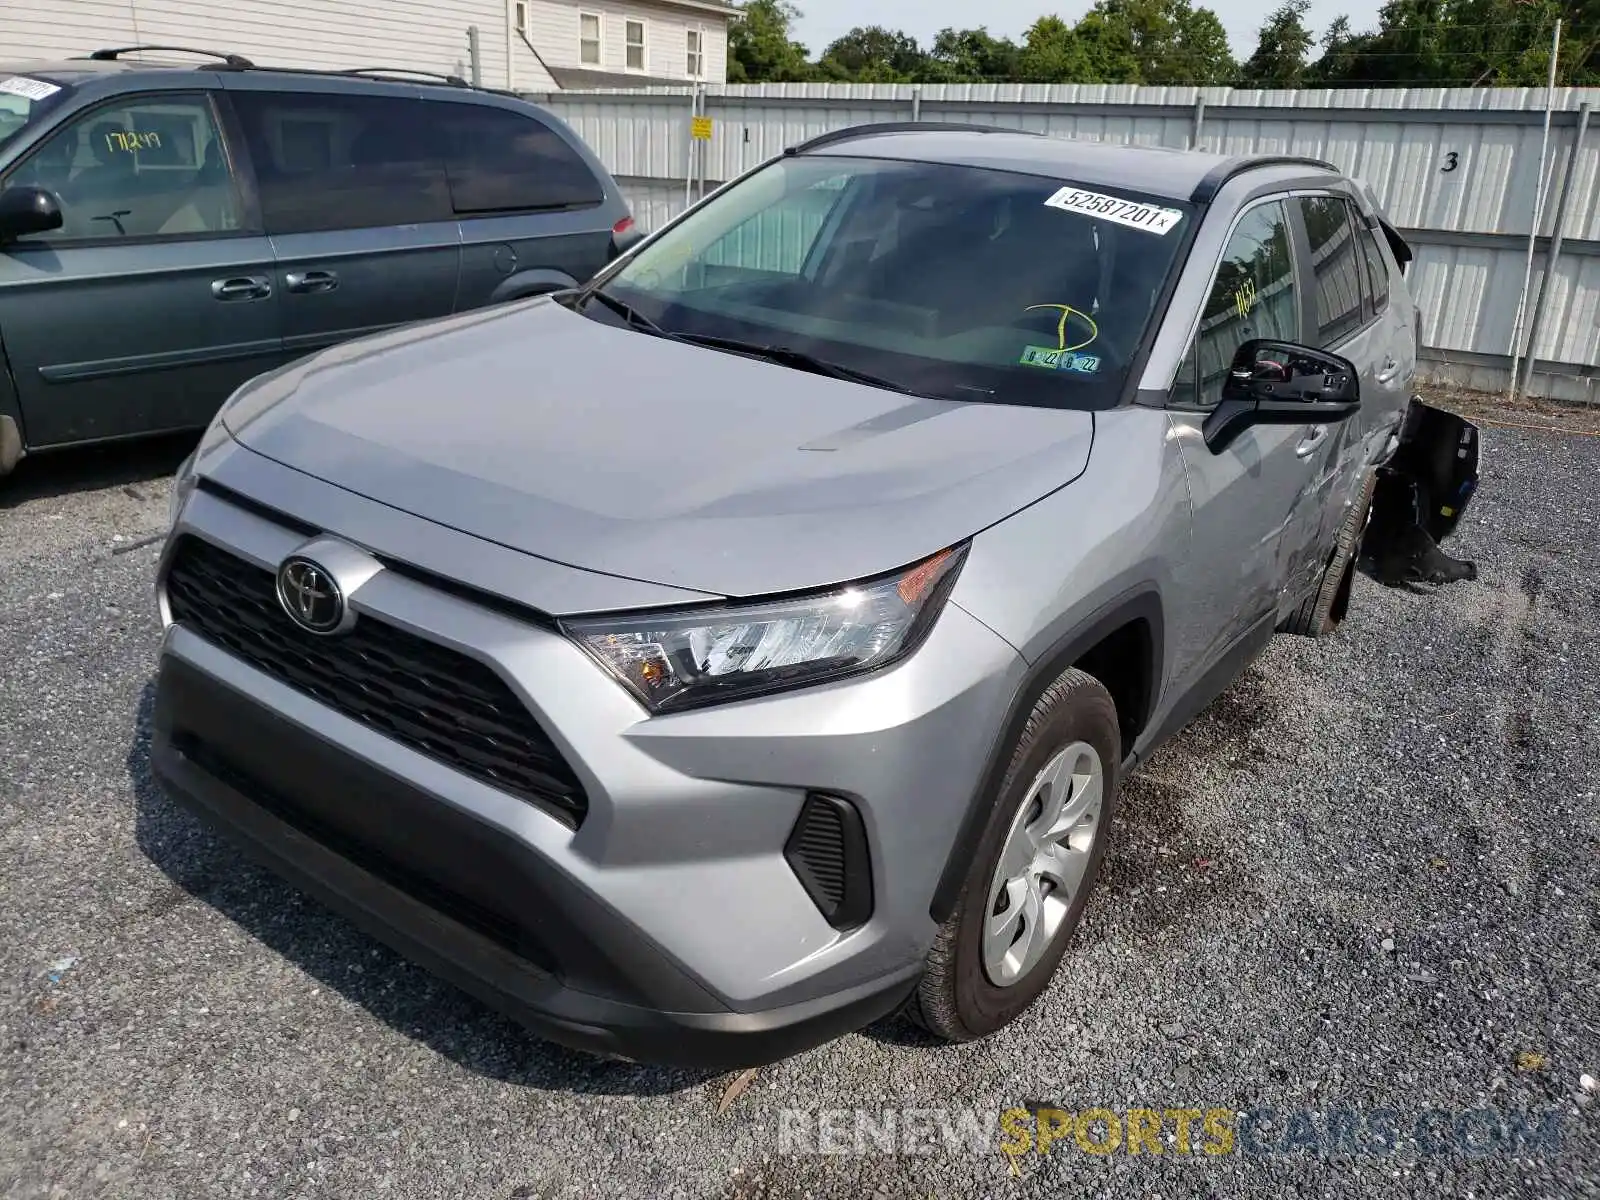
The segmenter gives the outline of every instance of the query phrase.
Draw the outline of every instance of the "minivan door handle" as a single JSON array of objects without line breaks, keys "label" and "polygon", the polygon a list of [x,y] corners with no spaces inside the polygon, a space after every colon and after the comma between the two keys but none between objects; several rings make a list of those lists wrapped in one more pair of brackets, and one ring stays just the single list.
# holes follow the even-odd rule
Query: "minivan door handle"
[{"label": "minivan door handle", "polygon": [[271,281],[265,276],[245,276],[215,280],[210,287],[214,298],[220,301],[232,301],[265,299],[270,297],[272,293]]},{"label": "minivan door handle", "polygon": [[319,270],[300,272],[290,272],[285,275],[285,285],[290,292],[302,294],[330,292],[337,289],[339,283],[338,276],[331,271]]},{"label": "minivan door handle", "polygon": [[1376,379],[1379,384],[1386,385],[1392,381],[1398,373],[1399,365],[1393,355],[1387,357],[1382,369],[1376,374]]}]

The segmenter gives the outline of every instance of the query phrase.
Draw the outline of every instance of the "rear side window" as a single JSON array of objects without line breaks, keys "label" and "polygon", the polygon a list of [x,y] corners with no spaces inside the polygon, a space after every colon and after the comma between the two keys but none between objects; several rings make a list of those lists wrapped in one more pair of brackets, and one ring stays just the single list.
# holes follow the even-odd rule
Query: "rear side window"
[{"label": "rear side window", "polygon": [[1297,199],[1311,254],[1311,284],[1314,294],[1316,326],[1313,345],[1324,348],[1334,346],[1362,325],[1362,276],[1355,224],[1349,203],[1340,197],[1314,196]]},{"label": "rear side window", "polygon": [[424,101],[385,96],[256,92],[234,92],[232,97],[244,127],[259,186],[264,220],[268,233],[283,234],[423,223],[453,219],[440,139],[429,123],[430,111]]},{"label": "rear side window", "polygon": [[1373,315],[1383,312],[1388,307],[1390,282],[1387,261],[1371,229],[1362,223],[1359,232],[1359,239],[1367,267],[1367,275]]},{"label": "rear side window", "polygon": [[554,130],[532,117],[498,108],[453,103],[432,105],[432,117],[447,147],[449,189],[455,212],[463,215],[577,208],[599,205],[603,198],[602,186],[583,160]]}]

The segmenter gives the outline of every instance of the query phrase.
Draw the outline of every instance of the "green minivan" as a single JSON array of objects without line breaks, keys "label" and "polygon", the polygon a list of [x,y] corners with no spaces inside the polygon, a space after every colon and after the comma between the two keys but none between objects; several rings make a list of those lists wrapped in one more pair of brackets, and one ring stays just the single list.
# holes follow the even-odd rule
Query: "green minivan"
[{"label": "green minivan", "polygon": [[172,48],[134,47],[61,62],[0,66],[0,476],[26,453],[203,427],[233,390],[249,378],[337,342],[502,301],[561,290],[582,282],[640,237],[617,184],[581,139],[549,113],[512,95],[471,87],[461,79],[376,70],[321,72],[259,68],[240,56],[202,52],[202,66],[154,62],[144,56]]}]

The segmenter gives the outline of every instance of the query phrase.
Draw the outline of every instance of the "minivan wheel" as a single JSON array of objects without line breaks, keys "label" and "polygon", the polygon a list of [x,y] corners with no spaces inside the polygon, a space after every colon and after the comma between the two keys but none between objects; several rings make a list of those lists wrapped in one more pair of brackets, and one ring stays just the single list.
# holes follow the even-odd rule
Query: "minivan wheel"
[{"label": "minivan wheel", "polygon": [[1076,668],[1065,671],[1038,699],[1014,750],[968,879],[952,913],[937,934],[918,987],[907,1004],[906,1015],[933,1034],[951,1041],[968,1041],[993,1032],[1018,1017],[1046,988],[1079,921],[1100,866],[1119,784],[1120,735],[1115,703],[1101,683]]}]

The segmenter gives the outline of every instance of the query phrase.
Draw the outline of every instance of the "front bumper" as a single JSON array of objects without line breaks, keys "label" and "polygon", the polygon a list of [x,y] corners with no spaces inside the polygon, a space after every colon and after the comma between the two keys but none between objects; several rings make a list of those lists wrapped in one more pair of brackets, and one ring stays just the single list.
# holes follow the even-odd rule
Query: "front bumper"
[{"label": "front bumper", "polygon": [[[180,623],[168,628],[157,689],[154,769],[168,791],[285,875],[405,954],[558,1043],[629,1059],[722,1068],[769,1062],[858,1027],[894,1009],[911,990],[935,930],[928,905],[1022,664],[1011,647],[953,605],[915,656],[891,670],[843,684],[652,720],[567,639],[408,573],[382,568],[349,596],[359,612],[473,656],[503,677],[583,780],[589,808],[576,830],[542,809],[458,772],[274,678]],[[831,927],[783,854],[809,791],[848,797],[860,812],[870,853],[873,907],[869,919],[848,931]],[[281,560],[306,533],[201,489],[186,503],[175,535],[200,536],[263,568]]]},{"label": "front bumper", "polygon": [[[155,775],[169,795],[230,836],[257,860],[407,957],[553,1041],[604,1056],[720,1069],[768,1063],[860,1027],[896,1009],[915,983],[915,970],[824,998],[755,1012],[678,1011],[649,1004],[649,994],[670,1005],[704,993],[639,936],[604,919],[510,839],[340,751],[185,663],[169,656],[159,677],[152,758]],[[455,918],[459,914],[517,929],[516,909],[541,913],[540,926],[559,943],[581,937],[590,966],[617,974],[620,992],[639,995],[638,1004],[565,986],[546,964],[549,948],[525,941],[515,949]]]}]

